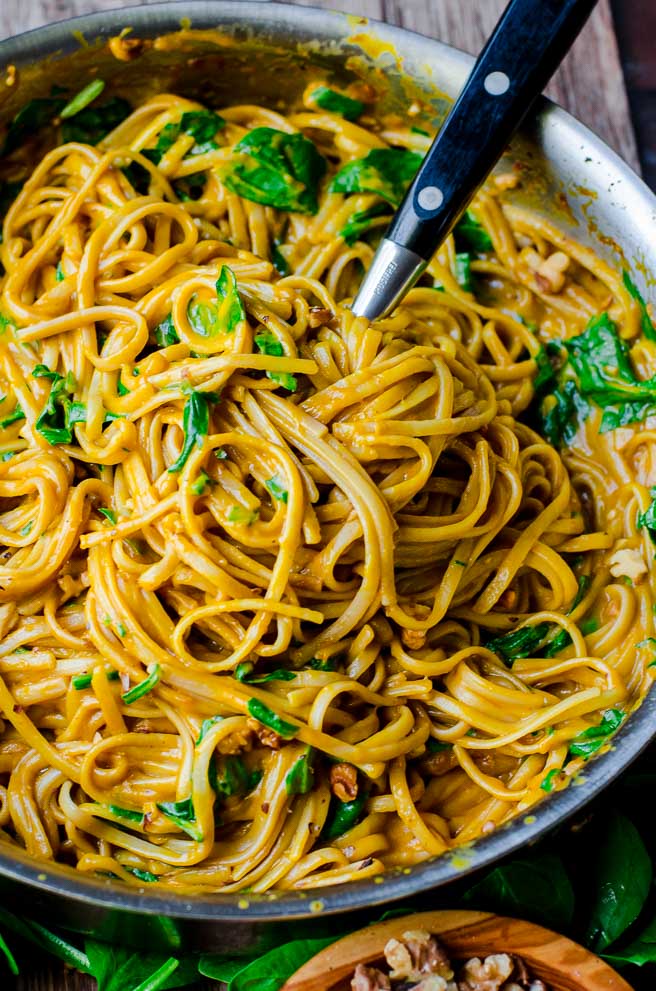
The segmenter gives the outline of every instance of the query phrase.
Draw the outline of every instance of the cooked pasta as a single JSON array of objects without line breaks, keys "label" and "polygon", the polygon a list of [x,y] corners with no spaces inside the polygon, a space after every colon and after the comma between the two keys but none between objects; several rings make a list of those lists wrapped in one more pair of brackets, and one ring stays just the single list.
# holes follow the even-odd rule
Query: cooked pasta
[{"label": "cooked pasta", "polygon": [[517,172],[491,179],[422,278],[392,315],[371,325],[348,310],[363,269],[431,138],[409,120],[375,116],[368,88],[354,84],[345,94],[313,83],[295,113],[241,104],[213,111],[178,95],[158,94],[120,120],[121,99],[97,107],[108,134],[93,134],[94,105],[52,106],[58,142],[36,162],[10,129],[4,175],[23,183],[6,211],[1,251],[0,462],[0,836],[43,861],[57,860],[84,872],[188,893],[317,888],[409,865],[477,839],[566,786],[644,696],[652,677],[655,444],[656,386],[646,377],[656,360],[653,325],[633,282],[542,217],[503,202]]}]

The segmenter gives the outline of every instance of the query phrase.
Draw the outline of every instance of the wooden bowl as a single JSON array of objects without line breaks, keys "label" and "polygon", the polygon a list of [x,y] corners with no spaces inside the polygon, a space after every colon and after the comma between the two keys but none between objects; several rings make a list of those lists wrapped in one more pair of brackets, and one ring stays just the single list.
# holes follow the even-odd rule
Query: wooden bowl
[{"label": "wooden bowl", "polygon": [[322,950],[288,979],[281,991],[350,991],[350,981],[357,964],[381,964],[385,944],[393,937],[400,939],[407,930],[425,929],[438,937],[454,960],[463,960],[506,951],[522,958],[534,976],[542,979],[552,991],[633,991],[629,984],[601,959],[573,941],[532,923],[481,912],[453,910],[418,913],[375,924],[351,934]]}]

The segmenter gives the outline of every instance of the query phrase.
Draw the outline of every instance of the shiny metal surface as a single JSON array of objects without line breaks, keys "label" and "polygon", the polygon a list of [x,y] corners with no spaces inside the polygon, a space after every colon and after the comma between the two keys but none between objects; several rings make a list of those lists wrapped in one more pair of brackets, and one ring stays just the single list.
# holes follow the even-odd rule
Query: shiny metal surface
[{"label": "shiny metal surface", "polygon": [[[382,68],[389,83],[391,104],[404,98],[404,78],[411,76],[440,120],[447,104],[438,94],[455,95],[472,65],[469,57],[442,44],[394,27],[360,21],[337,13],[272,3],[220,2],[216,0],[112,10],[43,28],[0,43],[0,67],[11,62],[26,68],[14,93],[0,83],[0,117],[6,121],[30,95],[48,92],[52,82],[71,85],[91,63],[116,90],[135,99],[156,71],[176,90],[213,103],[260,100],[271,105],[304,87],[309,67],[316,63],[338,80]],[[6,904],[72,927],[139,945],[218,949],[231,952],[300,934],[305,923],[339,932],[363,919],[363,910],[369,908],[368,921],[376,916],[370,907],[410,896],[450,883],[532,842],[579,809],[622,771],[653,737],[656,726],[656,694],[651,695],[617,735],[612,750],[588,765],[582,784],[549,797],[525,819],[518,819],[469,848],[381,878],[304,892],[207,896],[195,899],[126,888],[108,879],[86,877],[64,867],[34,862],[19,850],[0,845],[0,890]],[[593,245],[610,264],[632,266],[639,288],[645,289],[646,273],[656,270],[656,199],[616,155],[567,113],[544,101],[516,139],[502,169],[517,163],[524,181],[511,198],[549,214],[576,237]],[[217,27],[240,45],[207,52],[208,45],[189,42],[185,52],[149,48],[138,61],[121,64],[93,45],[96,38],[106,39],[131,24],[134,36],[149,37],[179,29],[182,15],[196,28]],[[57,61],[44,63],[36,74],[28,67],[45,58]],[[80,31],[92,48],[79,52]],[[353,912],[346,921],[328,916]]]},{"label": "shiny metal surface", "polygon": [[371,321],[388,314],[401,300],[405,294],[415,283],[427,265],[427,261],[405,247],[387,238],[383,238],[376,251],[372,262],[365,276],[351,308],[355,315],[367,317]]}]

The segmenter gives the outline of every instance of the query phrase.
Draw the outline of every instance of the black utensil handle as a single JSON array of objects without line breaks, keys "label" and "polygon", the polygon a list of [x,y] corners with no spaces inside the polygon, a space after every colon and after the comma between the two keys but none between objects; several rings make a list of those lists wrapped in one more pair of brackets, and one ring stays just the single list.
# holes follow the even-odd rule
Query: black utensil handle
[{"label": "black utensil handle", "polygon": [[448,234],[471,199],[503,153],[511,137],[563,58],[595,5],[596,0],[511,0],[475,65],[461,93],[431,147],[385,236],[427,260]]}]

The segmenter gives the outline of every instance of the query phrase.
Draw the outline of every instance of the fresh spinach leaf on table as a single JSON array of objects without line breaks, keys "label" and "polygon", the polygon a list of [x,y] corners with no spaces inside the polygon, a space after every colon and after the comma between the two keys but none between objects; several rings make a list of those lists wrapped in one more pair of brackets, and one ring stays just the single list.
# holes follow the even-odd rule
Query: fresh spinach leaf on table
[{"label": "fresh spinach leaf on table", "polygon": [[98,991],[162,991],[166,989],[183,987],[195,983],[198,979],[198,959],[191,956],[178,956],[159,954],[150,954],[118,945],[87,939],[84,945],[89,962],[89,971],[97,979]]},{"label": "fresh spinach leaf on table", "polygon": [[229,991],[278,991],[289,977],[313,956],[325,947],[333,943],[338,936],[319,939],[307,939],[295,940],[273,950],[254,960],[232,977],[229,984]]},{"label": "fresh spinach leaf on table", "polygon": [[592,886],[593,904],[586,934],[586,942],[597,952],[605,949],[618,939],[637,918],[650,892],[653,870],[651,861],[640,835],[631,820],[613,808],[607,815],[602,833],[596,846],[594,864],[589,882]]},{"label": "fresh spinach leaf on table", "polygon": [[573,919],[575,900],[573,888],[561,858],[552,852],[539,854],[536,850],[534,857],[513,860],[496,868],[466,891],[462,900],[467,907],[491,911],[537,922],[559,931],[566,931]]}]

